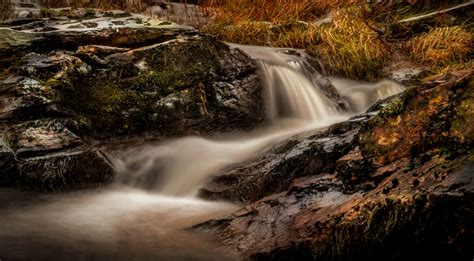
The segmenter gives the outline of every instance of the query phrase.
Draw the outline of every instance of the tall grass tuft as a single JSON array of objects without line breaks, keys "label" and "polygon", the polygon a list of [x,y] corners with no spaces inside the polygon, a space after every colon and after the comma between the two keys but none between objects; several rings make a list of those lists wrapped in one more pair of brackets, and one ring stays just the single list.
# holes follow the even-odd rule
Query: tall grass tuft
[{"label": "tall grass tuft", "polygon": [[415,37],[409,40],[406,45],[412,57],[422,63],[429,63],[433,65],[444,65],[450,63],[466,62],[472,59],[473,49],[473,34],[459,26],[453,26],[449,27],[443,27],[433,28],[428,32]]},{"label": "tall grass tuft", "polygon": [[334,16],[332,24],[323,26],[319,29],[320,43],[309,46],[307,50],[308,53],[320,58],[328,71],[333,74],[339,74],[346,77],[357,79],[376,79],[379,74],[388,55],[388,51],[384,43],[379,37],[378,33],[375,32],[360,15],[360,11],[358,7],[352,7],[339,10]]},{"label": "tall grass tuft", "polygon": [[305,20],[303,21],[313,20],[325,14],[330,10],[334,8],[346,6],[356,3],[361,3],[365,1],[361,0],[350,0],[346,1],[336,0],[202,0],[201,5],[207,13],[212,15],[218,21],[225,24],[235,24],[240,21],[266,21],[274,23],[280,23],[289,20]]},{"label": "tall grass tuft", "polygon": [[313,43],[318,39],[318,33],[317,28],[309,24],[298,22],[289,21],[283,24],[275,25],[267,22],[247,21],[243,21],[233,25],[224,25],[217,23],[212,23],[202,28],[206,32],[211,34],[222,40],[229,42],[252,45],[261,45],[277,47],[283,47],[304,48]]}]

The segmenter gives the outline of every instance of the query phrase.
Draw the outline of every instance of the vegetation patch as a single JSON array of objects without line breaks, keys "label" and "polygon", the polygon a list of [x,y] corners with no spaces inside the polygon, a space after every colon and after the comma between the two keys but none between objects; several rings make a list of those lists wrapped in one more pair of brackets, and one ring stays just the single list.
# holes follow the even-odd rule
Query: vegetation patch
[{"label": "vegetation patch", "polygon": [[116,9],[135,10],[141,10],[142,1],[112,0],[96,0],[92,1],[74,0],[65,1],[63,0],[43,0],[42,3],[46,6],[52,8],[62,7],[67,6],[77,7],[98,8],[106,10]]},{"label": "vegetation patch", "polygon": [[323,15],[332,8],[340,5],[342,1],[334,0],[322,0],[318,1],[310,0],[293,0],[291,1],[283,0],[212,0],[205,0],[202,4],[206,12],[213,15],[217,21],[227,24],[235,24],[241,21],[268,21],[274,23],[281,23],[290,20],[311,20]]},{"label": "vegetation patch", "polygon": [[[332,23],[320,26],[312,22],[318,14],[320,14],[329,7],[334,5],[327,3],[323,7],[313,3],[312,8],[304,11],[300,14],[293,14],[292,8],[288,13],[271,15],[267,14],[255,14],[250,10],[247,14],[238,15],[229,0],[229,4],[225,4],[217,13],[216,17],[211,24],[203,28],[203,30],[225,41],[254,45],[264,45],[278,47],[307,48],[308,53],[321,58],[328,71],[333,74],[337,74],[356,79],[375,79],[380,74],[380,70],[387,56],[387,50],[379,34],[374,30],[373,26],[369,25],[363,16],[364,6],[355,6],[339,9],[334,15]],[[298,5],[292,7],[297,9]],[[315,7],[320,11],[314,10]]]},{"label": "vegetation patch", "polygon": [[[425,76],[441,75],[449,71],[463,69],[473,69],[471,60],[472,52],[472,22],[467,18],[470,14],[468,10],[458,10],[407,24],[402,24],[397,22],[407,18],[413,18],[430,13],[444,10],[462,3],[462,1],[417,1],[401,0],[370,3],[366,1],[314,0],[275,1],[265,0],[205,0],[200,3],[206,12],[212,19],[202,30],[215,36],[221,40],[235,43],[279,47],[305,48],[308,53],[321,59],[329,74],[363,80],[376,80],[384,76],[384,68],[400,59],[413,66],[425,65],[429,70]],[[320,20],[332,11],[332,21],[321,25]]]},{"label": "vegetation patch", "polygon": [[407,42],[407,46],[412,57],[418,61],[423,63],[440,64],[464,62],[470,61],[473,50],[473,37],[472,33],[464,29],[460,26],[453,26],[449,27],[443,27],[433,28],[428,32],[415,37]]},{"label": "vegetation patch", "polygon": [[322,26],[319,30],[321,43],[309,46],[308,53],[321,58],[328,71],[333,74],[338,74],[355,79],[376,79],[380,74],[380,70],[386,60],[388,54],[387,49],[377,33],[360,16],[360,9],[356,8],[349,8],[341,10],[336,13],[332,24]]}]

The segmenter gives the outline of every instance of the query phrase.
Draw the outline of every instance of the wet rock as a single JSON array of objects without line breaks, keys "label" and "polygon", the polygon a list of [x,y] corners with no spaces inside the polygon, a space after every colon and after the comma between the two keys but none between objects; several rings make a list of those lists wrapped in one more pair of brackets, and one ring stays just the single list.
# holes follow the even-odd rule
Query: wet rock
[{"label": "wet rock", "polygon": [[[186,27],[154,27],[132,26],[116,28],[100,28],[93,30],[63,30],[60,25],[54,25],[62,30],[46,33],[26,33],[30,40],[21,42],[23,57],[10,56],[18,75],[33,79],[54,97],[54,107],[68,114],[73,114],[84,124],[82,130],[98,137],[124,135],[148,132],[161,132],[162,136],[193,134],[206,134],[237,129],[248,129],[263,121],[264,116],[260,84],[255,72],[256,68],[251,59],[241,51]],[[107,129],[115,129],[118,133],[100,132]],[[13,31],[13,36],[25,34],[21,31]]]},{"label": "wet rock", "polygon": [[358,130],[358,128],[339,135],[331,133],[332,129],[328,130],[320,130],[314,131],[297,136],[276,146],[270,151],[255,159],[230,167],[219,174],[207,185],[200,192],[199,196],[209,199],[228,200],[242,202],[252,202],[268,195],[286,190],[294,179],[310,175],[314,173],[329,173],[334,172],[338,158],[350,151]]},{"label": "wet rock", "polygon": [[[423,259],[442,259],[471,260],[473,253],[471,248],[474,228],[472,217],[474,210],[474,156],[472,148],[471,109],[473,86],[472,72],[451,72],[433,83],[410,89],[406,92],[376,104],[366,113],[313,135],[299,136],[274,148],[262,156],[242,164],[217,176],[204,191],[203,195],[211,198],[249,202],[246,206],[232,215],[209,221],[193,228],[199,231],[216,235],[229,247],[239,251],[244,259],[309,260],[368,260],[383,259],[400,260]],[[331,154],[331,150],[315,153],[322,144],[318,140],[329,142],[351,132],[352,137],[338,147],[341,152]],[[295,149],[307,143],[303,151],[313,151],[306,156],[296,156]],[[322,158],[323,167],[309,167],[327,152],[333,157]],[[278,179],[268,182],[260,182],[264,177],[278,175]],[[275,168],[281,166],[301,166],[298,168]]]},{"label": "wet rock", "polygon": [[0,169],[0,185],[4,185],[8,184],[11,177],[17,177],[18,175],[18,166],[17,166],[14,154],[3,142],[0,142],[0,166],[2,166]]},{"label": "wet rock", "polygon": [[388,78],[396,82],[404,84],[414,80],[417,77],[422,73],[423,73],[423,70],[419,68],[401,68],[391,72]]},{"label": "wet rock", "polygon": [[335,172],[341,180],[347,189],[353,189],[353,185],[356,184],[360,186],[367,178],[367,174],[371,172],[371,167],[369,163],[363,157],[359,147],[357,147],[336,161],[336,165]]},{"label": "wet rock", "polygon": [[62,190],[95,186],[111,182],[115,172],[110,162],[102,153],[84,144],[82,140],[68,129],[60,122],[56,120],[43,120],[26,122],[22,124],[12,126],[4,131],[3,138],[4,146],[0,152],[3,164],[10,170],[2,172],[1,185],[29,188],[40,190]]},{"label": "wet rock", "polygon": [[[253,60],[241,51],[218,41],[191,28],[173,24],[157,25],[156,21],[149,20],[149,27],[139,23],[144,21],[144,17],[120,12],[112,12],[98,19],[96,11],[92,20],[46,19],[34,20],[9,28],[0,28],[0,132],[4,136],[5,145],[1,155],[6,170],[11,161],[16,171],[12,170],[9,177],[2,180],[2,185],[23,187],[46,190],[63,190],[109,183],[114,172],[110,164],[100,151],[87,144],[115,140],[126,140],[134,137],[159,139],[187,135],[212,135],[219,132],[251,129],[263,122],[264,114],[260,83]],[[78,24],[93,28],[67,29]]]},{"label": "wet rock", "polygon": [[[471,141],[472,125],[465,117],[469,115],[463,114],[458,108],[463,105],[469,107],[472,102],[472,81],[468,80],[473,73],[465,70],[457,77],[452,76],[450,80],[446,80],[434,87],[422,91],[423,96],[419,94],[419,89],[410,89],[403,97],[394,100],[380,111],[379,115],[371,119],[366,129],[360,136],[361,150],[364,156],[371,161],[372,165],[379,166],[407,157],[416,157],[424,152],[437,147],[448,153],[456,154],[472,149]],[[456,119],[465,123],[462,127],[467,134],[458,135],[458,132],[452,129],[452,121]]]},{"label": "wet rock", "polygon": [[0,83],[0,130],[6,128],[9,124],[21,122],[26,120],[44,117],[44,115],[55,115],[57,112],[53,105],[53,93],[50,87],[43,83],[28,77],[16,76],[10,76],[1,82]]},{"label": "wet rock", "polygon": [[[91,122],[85,127],[88,132],[94,132],[98,135],[116,135],[149,131],[159,132],[163,135],[206,134],[220,131],[249,128],[263,120],[263,110],[260,96],[261,88],[255,72],[255,67],[249,58],[240,51],[233,49],[206,36],[196,36],[187,38],[177,39],[154,45],[111,54],[104,57],[104,52],[95,54],[80,49],[81,57],[88,56],[92,67],[86,74],[78,73],[59,80],[54,86],[63,101],[73,101],[59,104],[78,113]],[[100,133],[100,130],[115,129],[116,133]],[[90,86],[86,88],[79,88],[79,86]]]},{"label": "wet rock", "polygon": [[15,61],[17,57],[11,57],[17,54],[21,54],[25,50],[33,45],[33,42],[41,38],[41,36],[25,32],[20,32],[7,28],[0,28],[0,65],[2,69],[7,68],[12,65],[12,61]]}]

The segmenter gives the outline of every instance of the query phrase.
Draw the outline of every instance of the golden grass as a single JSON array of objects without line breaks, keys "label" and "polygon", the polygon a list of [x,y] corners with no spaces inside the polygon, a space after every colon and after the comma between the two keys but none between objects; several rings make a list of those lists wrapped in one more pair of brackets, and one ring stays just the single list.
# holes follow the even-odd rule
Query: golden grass
[{"label": "golden grass", "polygon": [[[308,53],[321,58],[330,73],[358,79],[372,79],[379,75],[387,54],[386,48],[374,30],[368,26],[362,12],[367,10],[364,5],[356,4],[365,1],[315,0],[232,0],[228,1],[218,0],[206,0],[203,5],[209,14],[213,15],[212,23],[200,29],[211,34],[222,40],[235,43],[255,45],[264,45],[278,47],[307,48]],[[339,9],[330,25],[316,26],[311,23],[333,8]]]},{"label": "golden grass", "polygon": [[204,31],[211,34],[224,41],[243,44],[254,45],[261,45],[277,47],[284,47],[303,48],[315,42],[318,37],[318,32],[316,27],[302,23],[296,22],[289,22],[279,25],[273,25],[267,22],[243,21],[233,25],[225,25],[212,23],[201,29]]},{"label": "golden grass", "polygon": [[213,15],[215,19],[221,23],[228,24],[235,24],[242,21],[268,21],[274,23],[280,23],[289,20],[310,20],[325,14],[329,9],[337,6],[344,1],[334,0],[204,0],[202,6],[207,13]]},{"label": "golden grass", "polygon": [[[131,10],[140,10],[142,6],[142,0],[135,0],[133,4],[131,4],[126,0],[101,0],[87,1],[87,2],[80,0],[69,0],[69,6],[74,7],[79,7],[96,8],[106,10],[116,9]],[[63,7],[65,1],[61,0],[42,0],[43,3],[46,7],[50,8]]]},{"label": "golden grass", "polygon": [[423,79],[423,81],[430,81],[435,80],[445,75],[449,72],[456,71],[460,71],[467,70],[474,71],[474,61],[470,60],[466,62],[464,62],[452,63],[440,66],[432,67],[430,69],[428,73]]},{"label": "golden grass", "polygon": [[270,28],[270,24],[259,22],[244,21],[233,25],[211,24],[203,28],[202,29],[206,32],[211,34],[215,36],[219,39],[224,41],[243,44],[254,45],[271,45],[271,39],[273,38],[273,34]]},{"label": "golden grass", "polygon": [[459,26],[452,26],[450,27],[445,27],[433,28],[428,32],[415,37],[409,40],[406,44],[411,56],[418,61],[422,63],[429,63],[433,65],[442,65],[450,63],[462,63],[470,60],[473,52],[473,34]]},{"label": "golden grass", "polygon": [[346,77],[357,79],[373,79],[377,78],[384,63],[388,57],[388,51],[384,44],[379,38],[378,34],[369,27],[363,19],[358,16],[358,9],[353,7],[340,10],[336,14],[331,25],[324,26],[319,29],[319,33],[322,43],[309,46],[307,50],[308,53],[320,58],[328,71],[333,74],[339,74]]}]

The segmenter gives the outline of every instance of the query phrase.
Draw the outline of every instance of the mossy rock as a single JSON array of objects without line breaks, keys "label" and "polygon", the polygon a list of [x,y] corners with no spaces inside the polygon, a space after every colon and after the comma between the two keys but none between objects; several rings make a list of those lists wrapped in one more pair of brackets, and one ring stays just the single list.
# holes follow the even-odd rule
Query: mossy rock
[{"label": "mossy rock", "polygon": [[[101,135],[137,133],[149,131],[159,131],[170,135],[183,133],[188,121],[203,121],[200,128],[212,128],[213,123],[233,120],[229,115],[243,117],[241,124],[247,124],[244,120],[256,119],[259,123],[263,118],[262,110],[257,111],[253,108],[260,108],[260,85],[254,74],[255,68],[250,59],[237,50],[232,50],[226,45],[216,41],[212,38],[198,36],[182,39],[178,39],[163,43],[110,55],[104,58],[107,64],[107,68],[94,68],[86,74],[73,73],[56,81],[52,81],[51,87],[56,91],[58,104],[66,110],[73,111],[90,122],[85,131]],[[228,107],[222,99],[245,100],[256,101],[257,105],[247,108],[252,102],[242,103],[240,108]],[[217,84],[225,81],[229,84]],[[109,133],[111,128],[115,133]]]},{"label": "mossy rock", "polygon": [[466,76],[460,80],[454,81],[448,81],[431,89],[412,88],[380,110],[379,114],[372,119],[361,134],[359,140],[364,157],[370,159],[374,165],[382,165],[406,157],[416,156],[435,148],[454,154],[469,152],[472,141],[472,95],[473,90],[472,79],[472,73],[467,72]]}]

